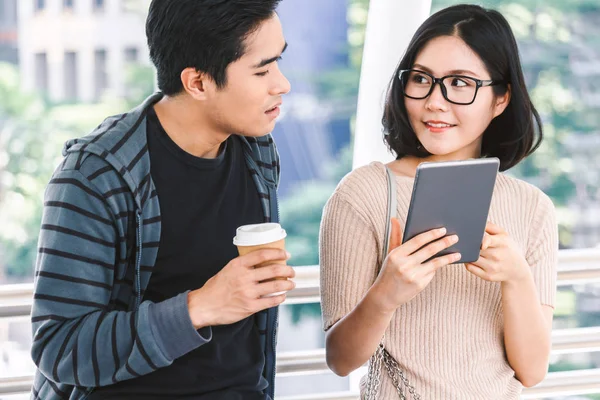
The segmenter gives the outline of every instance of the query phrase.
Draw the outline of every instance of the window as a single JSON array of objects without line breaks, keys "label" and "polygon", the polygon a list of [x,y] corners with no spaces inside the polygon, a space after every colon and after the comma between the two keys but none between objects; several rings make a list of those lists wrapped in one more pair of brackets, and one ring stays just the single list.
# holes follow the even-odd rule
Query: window
[{"label": "window", "polygon": [[45,9],[46,5],[46,4],[45,0],[34,0],[34,7],[35,11],[41,11]]},{"label": "window", "polygon": [[77,52],[66,52],[64,59],[64,96],[65,100],[72,101],[77,99],[78,94],[77,89],[78,89],[77,84],[78,75],[77,62]]},{"label": "window", "polygon": [[104,10],[105,2],[104,0],[93,0],[93,7],[94,11],[102,11]]},{"label": "window", "polygon": [[137,48],[133,47],[127,47],[124,52],[125,60],[126,63],[137,63],[138,61],[139,53]]},{"label": "window", "polygon": [[17,0],[0,0],[0,25],[6,34],[6,30],[11,28],[16,27],[17,17],[16,13],[17,5]]},{"label": "window", "polygon": [[63,9],[67,10],[72,10],[74,7],[74,1],[72,0],[63,0]]},{"label": "window", "polygon": [[38,53],[34,55],[35,73],[35,85],[37,90],[46,93],[48,90],[48,64],[47,57],[46,53]]},{"label": "window", "polygon": [[99,100],[102,95],[104,91],[108,86],[107,63],[107,51],[103,49],[99,49],[95,51],[94,58],[94,74],[95,94],[94,96],[95,100]]}]

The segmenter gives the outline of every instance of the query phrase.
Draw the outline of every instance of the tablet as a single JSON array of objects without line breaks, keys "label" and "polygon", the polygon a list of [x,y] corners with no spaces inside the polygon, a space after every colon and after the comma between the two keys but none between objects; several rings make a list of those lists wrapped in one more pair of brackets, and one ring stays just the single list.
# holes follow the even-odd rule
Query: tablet
[{"label": "tablet", "polygon": [[417,169],[406,223],[403,238],[404,243],[421,233],[434,229],[443,227],[447,228],[447,235],[458,234],[459,242],[437,254],[435,257],[452,253],[459,252],[462,257],[457,263],[473,262],[478,259],[499,166],[499,160],[495,158],[484,158],[472,160],[445,162],[425,162],[420,164]]}]

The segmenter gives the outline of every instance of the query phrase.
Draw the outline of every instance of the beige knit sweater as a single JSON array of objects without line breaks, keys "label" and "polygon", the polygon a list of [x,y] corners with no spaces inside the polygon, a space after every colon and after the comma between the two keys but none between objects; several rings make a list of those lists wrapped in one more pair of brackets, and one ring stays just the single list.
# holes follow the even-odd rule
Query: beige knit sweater
[{"label": "beige knit sweater", "polygon": [[[399,307],[386,333],[385,347],[397,361],[422,399],[449,399],[497,400],[518,399],[522,388],[506,358],[503,340],[503,320],[500,284],[485,281],[467,272],[462,263],[441,268],[427,287],[411,301]],[[342,181],[324,208],[320,236],[321,292],[324,329],[328,329],[356,306],[373,283],[381,267],[387,208],[387,184],[384,164],[376,162],[349,173]],[[499,173],[494,191],[489,219],[506,230],[520,246],[532,270],[541,304],[554,306],[556,281],[558,241],[554,207],[550,199],[534,186]],[[408,211],[414,178],[398,176],[396,180],[398,197],[397,214],[403,228]],[[384,371],[379,399],[399,399]]]}]

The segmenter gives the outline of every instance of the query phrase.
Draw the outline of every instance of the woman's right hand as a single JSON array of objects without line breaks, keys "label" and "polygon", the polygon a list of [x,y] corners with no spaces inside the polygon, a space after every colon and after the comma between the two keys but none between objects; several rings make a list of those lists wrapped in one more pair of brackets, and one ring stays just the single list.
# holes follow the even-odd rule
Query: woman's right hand
[{"label": "woman's right hand", "polygon": [[399,222],[396,218],[392,218],[392,228],[390,242],[390,250],[384,262],[381,270],[375,282],[369,291],[384,312],[393,312],[400,306],[408,302],[428,286],[439,268],[457,261],[462,257],[459,253],[453,253],[431,259],[434,255],[458,242],[458,238],[455,234],[445,237],[446,228],[435,229],[421,234],[402,244],[402,233]]}]

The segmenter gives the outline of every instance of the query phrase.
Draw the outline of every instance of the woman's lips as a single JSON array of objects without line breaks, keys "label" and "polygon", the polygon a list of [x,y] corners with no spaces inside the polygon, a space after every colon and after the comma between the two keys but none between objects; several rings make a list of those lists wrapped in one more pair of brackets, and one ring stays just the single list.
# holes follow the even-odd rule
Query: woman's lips
[{"label": "woman's lips", "polygon": [[454,127],[456,125],[445,123],[447,122],[439,121],[426,121],[424,123],[426,127],[430,132],[435,133],[442,133]]}]

